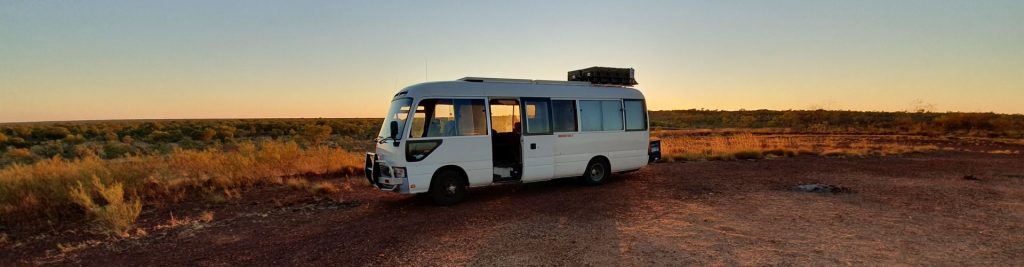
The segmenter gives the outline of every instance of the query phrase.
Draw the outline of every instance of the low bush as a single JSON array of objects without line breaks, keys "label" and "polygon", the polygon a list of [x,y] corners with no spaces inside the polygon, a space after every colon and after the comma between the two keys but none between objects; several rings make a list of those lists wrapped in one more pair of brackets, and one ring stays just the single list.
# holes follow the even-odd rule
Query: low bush
[{"label": "low bush", "polygon": [[[75,187],[71,187],[68,194],[71,201],[84,209],[89,216],[94,219],[99,230],[109,235],[122,237],[127,235],[128,231],[134,228],[135,222],[141,212],[142,202],[136,198],[126,200],[124,194],[123,183],[115,182],[109,185],[104,185],[97,176],[93,176],[91,183],[93,188],[88,189],[79,181]],[[97,203],[93,198],[93,193],[97,194],[103,202]]]}]

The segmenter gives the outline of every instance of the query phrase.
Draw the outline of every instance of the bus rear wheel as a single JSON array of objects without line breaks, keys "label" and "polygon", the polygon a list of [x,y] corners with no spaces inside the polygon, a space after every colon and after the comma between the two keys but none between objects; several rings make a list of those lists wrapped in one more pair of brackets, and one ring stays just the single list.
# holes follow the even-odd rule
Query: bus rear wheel
[{"label": "bus rear wheel", "polygon": [[585,170],[585,172],[582,177],[583,182],[587,185],[599,185],[604,183],[610,175],[610,168],[606,162],[600,159],[592,159]]},{"label": "bus rear wheel", "polygon": [[460,173],[450,170],[442,170],[436,174],[432,179],[430,189],[428,193],[431,199],[435,204],[445,206],[455,204],[462,201],[464,199],[467,190]]}]

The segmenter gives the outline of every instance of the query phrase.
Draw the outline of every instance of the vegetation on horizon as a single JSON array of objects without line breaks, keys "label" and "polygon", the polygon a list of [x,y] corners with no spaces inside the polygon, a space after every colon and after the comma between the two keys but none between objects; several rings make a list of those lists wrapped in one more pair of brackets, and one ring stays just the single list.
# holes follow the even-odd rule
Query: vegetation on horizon
[{"label": "vegetation on horizon", "polygon": [[854,134],[897,134],[939,136],[946,135],[986,137],[1024,138],[1024,114],[969,113],[951,112],[945,113],[923,112],[887,112],[808,110],[795,110],[777,111],[773,110],[729,111],[690,109],[692,110],[650,111],[651,126],[655,128],[672,129],[719,129],[723,128],[760,129],[771,128],[783,133]]},{"label": "vegetation on horizon", "polygon": [[264,140],[275,140],[296,142],[303,147],[308,147],[321,145],[355,151],[366,149],[368,144],[375,136],[380,126],[380,119],[226,119],[222,120],[156,120],[53,122],[0,124],[0,167],[16,163],[28,164],[58,156],[65,159],[74,159],[96,156],[103,159],[115,159],[135,155],[165,155],[177,150],[202,150],[212,147],[230,146],[245,142],[258,142]]}]

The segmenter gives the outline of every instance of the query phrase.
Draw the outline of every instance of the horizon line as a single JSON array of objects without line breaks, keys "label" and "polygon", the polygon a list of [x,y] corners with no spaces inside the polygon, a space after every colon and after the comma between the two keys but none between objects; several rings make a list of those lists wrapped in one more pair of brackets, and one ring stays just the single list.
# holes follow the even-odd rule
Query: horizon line
[{"label": "horizon line", "polygon": [[[249,120],[272,119],[381,119],[384,117],[208,117],[204,118],[122,118],[100,119],[81,119],[59,120],[21,121],[0,121],[0,125],[17,124],[44,123],[71,123],[94,122],[112,122],[135,121],[166,121],[189,120]],[[1018,116],[1024,116],[1024,113],[1002,113],[991,111],[985,112],[943,111],[926,111],[922,112],[905,110],[897,111],[857,110],[831,109],[768,109],[764,108],[758,109],[738,109],[734,110],[720,109],[691,108],[689,109],[675,109],[647,110],[650,112],[693,111],[737,112],[764,111],[824,111],[847,112],[866,112],[889,113],[910,113],[933,114],[988,114]]]}]

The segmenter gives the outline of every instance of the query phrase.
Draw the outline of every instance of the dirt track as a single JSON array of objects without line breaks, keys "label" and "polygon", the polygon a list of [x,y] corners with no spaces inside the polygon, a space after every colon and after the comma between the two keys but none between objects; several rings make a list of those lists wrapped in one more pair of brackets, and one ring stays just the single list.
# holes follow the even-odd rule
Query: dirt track
[{"label": "dirt track", "polygon": [[[374,192],[361,182],[343,203],[311,200],[309,195],[282,187],[260,189],[246,193],[244,199],[220,206],[198,207],[175,212],[182,215],[210,209],[216,213],[214,221],[151,234],[142,238],[70,252],[56,260],[59,264],[108,266],[145,265],[390,265],[768,265],[888,265],[892,264],[1013,265],[1024,262],[1024,155],[943,152],[896,157],[851,159],[804,157],[754,161],[672,163],[657,164],[635,173],[616,175],[608,185],[587,188],[568,180],[475,189],[466,203],[450,207],[436,207],[414,197]],[[824,183],[851,188],[854,193],[824,194],[796,192],[791,189],[801,183]],[[151,221],[167,216],[147,213]],[[966,180],[964,175],[973,175],[981,180]]]}]

